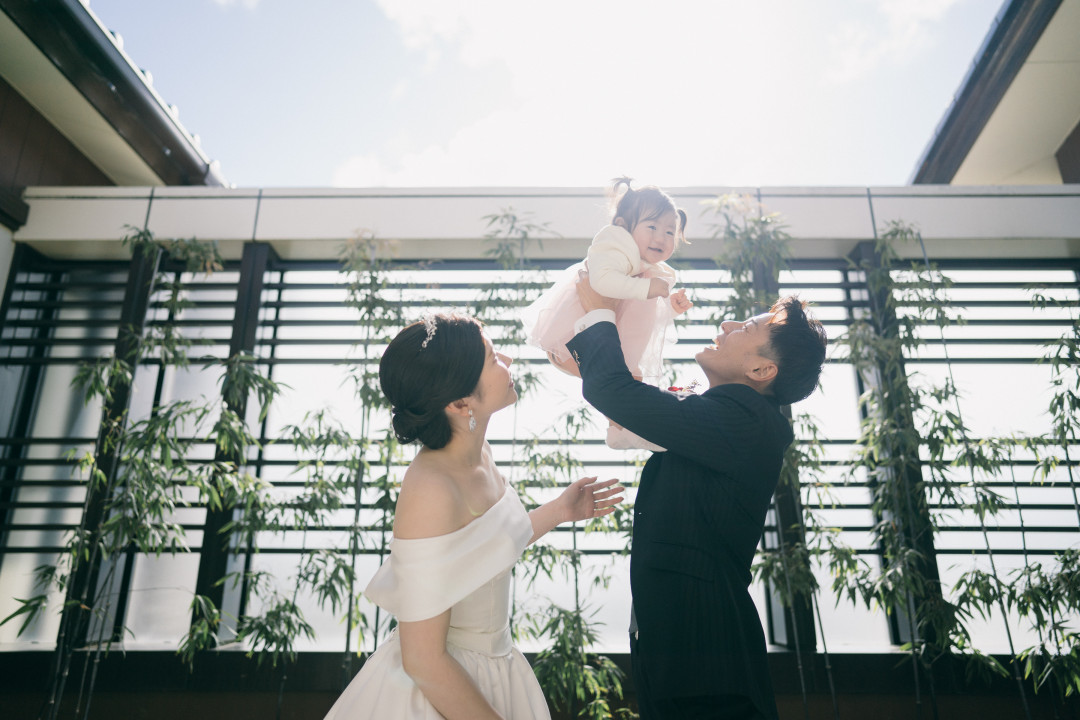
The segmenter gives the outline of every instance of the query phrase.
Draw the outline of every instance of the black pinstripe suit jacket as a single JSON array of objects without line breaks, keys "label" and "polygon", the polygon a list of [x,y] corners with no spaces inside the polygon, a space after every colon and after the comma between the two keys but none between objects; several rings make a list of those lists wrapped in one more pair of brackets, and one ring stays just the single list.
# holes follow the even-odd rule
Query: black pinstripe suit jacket
[{"label": "black pinstripe suit jacket", "polygon": [[785,449],[794,437],[789,423],[772,400],[741,384],[715,386],[702,394],[681,397],[634,380],[625,366],[614,324],[601,321],[584,331],[567,343],[581,370],[584,398],[606,416],[643,437],[668,449],[652,455],[643,469],[635,505],[631,561],[631,587],[639,631],[637,649],[652,692],[659,696],[733,694],[749,696],[765,717],[776,717],[763,630],[749,591],[752,561],[778,479]]}]

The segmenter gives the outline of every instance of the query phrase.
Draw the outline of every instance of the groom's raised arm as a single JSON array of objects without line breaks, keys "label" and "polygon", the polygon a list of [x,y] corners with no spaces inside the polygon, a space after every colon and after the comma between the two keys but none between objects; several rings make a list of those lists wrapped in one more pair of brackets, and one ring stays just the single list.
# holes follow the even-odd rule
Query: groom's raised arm
[{"label": "groom's raised arm", "polygon": [[626,366],[617,329],[615,325],[618,300],[600,295],[590,284],[587,273],[579,272],[577,291],[578,299],[587,313],[575,323],[576,336],[567,343],[567,347],[578,366],[583,382],[583,395],[588,402],[619,424],[628,427],[626,423],[611,413],[608,398],[619,392],[634,392],[634,385],[641,385],[631,374]]},{"label": "groom's raised arm", "polygon": [[618,300],[600,295],[590,284],[587,273],[579,272],[577,295],[586,314],[575,323],[576,336],[567,343],[567,347],[578,366],[583,382],[582,392],[585,399],[608,418],[653,442],[653,426],[643,430],[641,421],[653,411],[645,410],[665,396],[670,401],[677,401],[673,397],[635,379],[627,368],[615,322]]},{"label": "groom's raised arm", "polygon": [[762,430],[756,411],[762,401],[755,391],[743,385],[732,386],[725,392],[712,394],[708,397],[693,395],[682,397],[636,380],[627,369],[614,322],[600,321],[581,331],[566,344],[579,367],[584,398],[603,415],[649,441],[665,447],[669,453],[676,453],[719,471],[739,470],[740,459],[747,453],[736,451],[759,443]]}]

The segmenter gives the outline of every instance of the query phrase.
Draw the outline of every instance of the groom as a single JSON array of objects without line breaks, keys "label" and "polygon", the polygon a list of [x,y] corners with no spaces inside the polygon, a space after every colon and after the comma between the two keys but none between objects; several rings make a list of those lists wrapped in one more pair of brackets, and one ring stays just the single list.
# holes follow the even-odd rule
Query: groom
[{"label": "groom", "polygon": [[777,714],[767,661],[764,633],[750,593],[751,565],[792,431],[779,406],[802,400],[815,389],[825,359],[826,333],[796,297],[781,298],[768,312],[743,321],[724,321],[714,344],[695,356],[710,385],[702,395],[679,396],[634,380],[624,362],[614,321],[617,301],[598,295],[583,278],[579,281],[578,294],[587,314],[577,323],[578,334],[566,345],[580,367],[584,398],[608,418],[667,450],[653,454],[643,469],[635,505],[631,562],[631,588],[636,625],[631,634],[632,671],[642,720],[731,719],[775,719]]}]

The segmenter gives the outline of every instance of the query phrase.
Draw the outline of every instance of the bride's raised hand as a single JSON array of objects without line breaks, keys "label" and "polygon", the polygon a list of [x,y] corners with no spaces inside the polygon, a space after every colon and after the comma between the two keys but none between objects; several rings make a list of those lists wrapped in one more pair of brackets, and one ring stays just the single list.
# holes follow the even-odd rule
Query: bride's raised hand
[{"label": "bride's raised hand", "polygon": [[566,521],[588,520],[604,516],[614,512],[614,507],[623,501],[623,488],[617,484],[617,479],[598,481],[596,476],[582,478],[566,488],[560,497],[565,507]]}]

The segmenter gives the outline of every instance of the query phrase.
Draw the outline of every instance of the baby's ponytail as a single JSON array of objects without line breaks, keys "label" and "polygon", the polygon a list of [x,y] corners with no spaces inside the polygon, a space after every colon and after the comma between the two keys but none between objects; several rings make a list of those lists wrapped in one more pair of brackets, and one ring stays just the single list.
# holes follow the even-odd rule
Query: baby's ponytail
[{"label": "baby's ponytail", "polygon": [[679,220],[677,235],[677,244],[680,243],[690,244],[689,240],[686,237],[686,230],[688,219],[687,213],[681,208],[677,208],[676,210]]},{"label": "baby's ponytail", "polygon": [[635,192],[632,187],[632,178],[624,175],[613,179],[607,193],[609,201],[610,209],[613,215],[612,222],[617,218],[622,217],[628,228],[633,226],[630,222],[633,219],[628,217],[622,211],[633,204],[632,197]]},{"label": "baby's ponytail", "polygon": [[[612,185],[610,192],[613,198],[617,202],[625,192],[632,192],[631,185],[633,179],[628,176],[621,176],[612,180]],[[625,185],[625,190],[620,192],[620,187]]]}]

